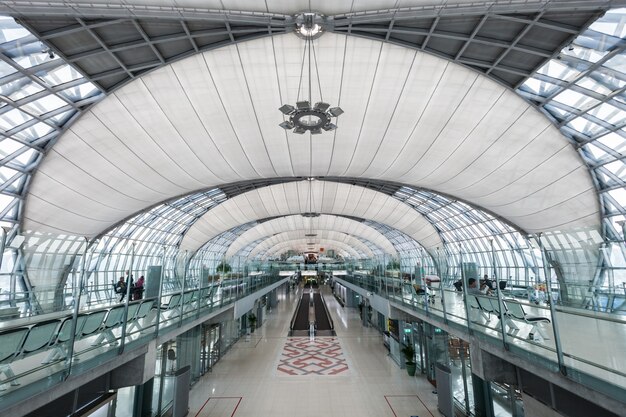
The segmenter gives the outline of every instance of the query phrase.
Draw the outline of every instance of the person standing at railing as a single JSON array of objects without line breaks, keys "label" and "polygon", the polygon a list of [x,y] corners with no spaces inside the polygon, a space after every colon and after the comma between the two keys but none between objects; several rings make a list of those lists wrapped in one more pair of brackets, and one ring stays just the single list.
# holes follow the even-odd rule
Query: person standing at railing
[{"label": "person standing at railing", "polygon": [[144,286],[145,279],[144,276],[141,276],[135,284],[133,290],[133,300],[141,300],[143,296]]},{"label": "person standing at railing", "polygon": [[114,285],[115,292],[121,296],[119,302],[123,301],[126,295],[127,289],[127,285],[123,276],[119,277],[119,281],[115,284]]}]

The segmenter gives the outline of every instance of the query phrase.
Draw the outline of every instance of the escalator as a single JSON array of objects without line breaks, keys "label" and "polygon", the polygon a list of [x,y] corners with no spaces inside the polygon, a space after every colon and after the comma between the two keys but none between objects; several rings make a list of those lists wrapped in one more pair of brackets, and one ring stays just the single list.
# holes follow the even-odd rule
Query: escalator
[{"label": "escalator", "polygon": [[315,319],[316,323],[317,335],[322,336],[330,336],[334,335],[334,326],[322,296],[318,293],[314,293],[314,297]]},{"label": "escalator", "polygon": [[310,328],[311,322],[315,322],[315,335],[322,336],[335,336],[334,325],[322,296],[318,293],[304,293],[301,298],[295,312],[291,322],[289,336],[310,336]]},{"label": "escalator", "polygon": [[309,308],[310,294],[305,292],[302,296],[291,323],[291,327],[290,336],[307,336],[309,331]]}]

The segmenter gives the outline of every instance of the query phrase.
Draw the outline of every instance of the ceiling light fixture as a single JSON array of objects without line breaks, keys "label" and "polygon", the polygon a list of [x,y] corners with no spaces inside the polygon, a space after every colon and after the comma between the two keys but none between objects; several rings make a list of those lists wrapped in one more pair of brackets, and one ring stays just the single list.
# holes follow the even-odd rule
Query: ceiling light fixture
[{"label": "ceiling light fixture", "polygon": [[[296,18],[296,33],[305,40],[305,45],[302,62],[296,105],[284,104],[278,109],[289,118],[278,125],[286,130],[291,130],[297,134],[303,134],[308,131],[312,134],[320,134],[324,131],[331,131],[337,128],[336,124],[332,122],[332,118],[339,116],[345,112],[339,107],[332,107],[323,100],[317,60],[313,41],[323,33],[322,17],[313,13],[303,13]],[[304,65],[308,55],[308,99],[299,97],[303,81]],[[312,105],[312,73],[314,63],[319,91],[320,101]],[[313,62],[310,56],[313,52]]]}]

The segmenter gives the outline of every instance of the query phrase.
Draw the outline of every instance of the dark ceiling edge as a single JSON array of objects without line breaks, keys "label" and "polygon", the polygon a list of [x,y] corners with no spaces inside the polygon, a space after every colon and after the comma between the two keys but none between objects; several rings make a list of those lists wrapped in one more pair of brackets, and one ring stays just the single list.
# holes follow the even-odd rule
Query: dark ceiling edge
[{"label": "dark ceiling edge", "polygon": [[[232,21],[253,22],[266,21],[272,19],[290,21],[294,16],[282,13],[245,10],[201,8],[195,7],[163,6],[147,6],[135,4],[105,4],[58,2],[54,3],[13,0],[6,0],[0,3],[0,13],[15,16],[66,16],[75,15],[87,18],[163,18],[178,19],[223,20],[226,16]],[[477,1],[472,4],[447,2],[443,4],[420,5],[397,8],[374,9],[336,14],[332,17],[347,19],[371,19],[375,17],[385,19],[389,16],[394,15],[400,18],[409,18],[417,15],[426,16],[477,15],[488,11],[492,13],[521,13],[536,12],[540,10],[552,11],[569,10],[592,10],[600,8],[614,8],[626,4],[626,0],[576,0],[568,1],[537,0],[521,3],[509,3],[499,4],[492,1]]]},{"label": "dark ceiling edge", "polygon": [[[102,238],[108,233],[131,219],[160,205],[170,203],[194,194],[207,192],[216,189],[222,190],[227,196],[227,200],[250,191],[270,186],[300,181],[305,181],[308,177],[300,176],[294,177],[280,177],[257,180],[251,180],[229,183],[218,186],[204,188],[159,202],[134,213],[121,220],[89,239],[90,246]],[[460,202],[489,215],[509,226],[526,238],[530,234],[520,227],[496,214],[481,207],[450,195],[429,189],[396,182],[364,178],[321,176],[314,178],[317,180],[358,186],[382,193],[391,197],[396,192],[404,187],[417,191],[424,191],[445,197],[450,200]],[[189,225],[187,231],[201,218],[210,213],[213,208],[217,207],[222,203],[218,203]],[[438,234],[441,238],[442,231],[426,218]],[[192,257],[205,245],[208,241],[195,251]],[[420,216],[426,217],[421,213],[411,206],[413,210],[417,211]],[[284,216],[274,216],[266,219],[280,218]],[[321,213],[335,215],[331,213]],[[405,204],[402,200],[398,200]],[[252,220],[251,223],[257,220]]]}]

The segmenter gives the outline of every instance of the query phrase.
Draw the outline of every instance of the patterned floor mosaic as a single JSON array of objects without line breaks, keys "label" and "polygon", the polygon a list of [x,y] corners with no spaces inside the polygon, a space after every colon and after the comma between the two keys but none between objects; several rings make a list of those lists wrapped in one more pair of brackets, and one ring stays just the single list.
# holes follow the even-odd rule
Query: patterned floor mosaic
[{"label": "patterned floor mosaic", "polygon": [[283,351],[280,357],[277,369],[279,375],[346,375],[348,372],[348,366],[340,345],[338,339],[334,337],[319,337],[312,341],[308,338],[289,338],[284,346]]}]

